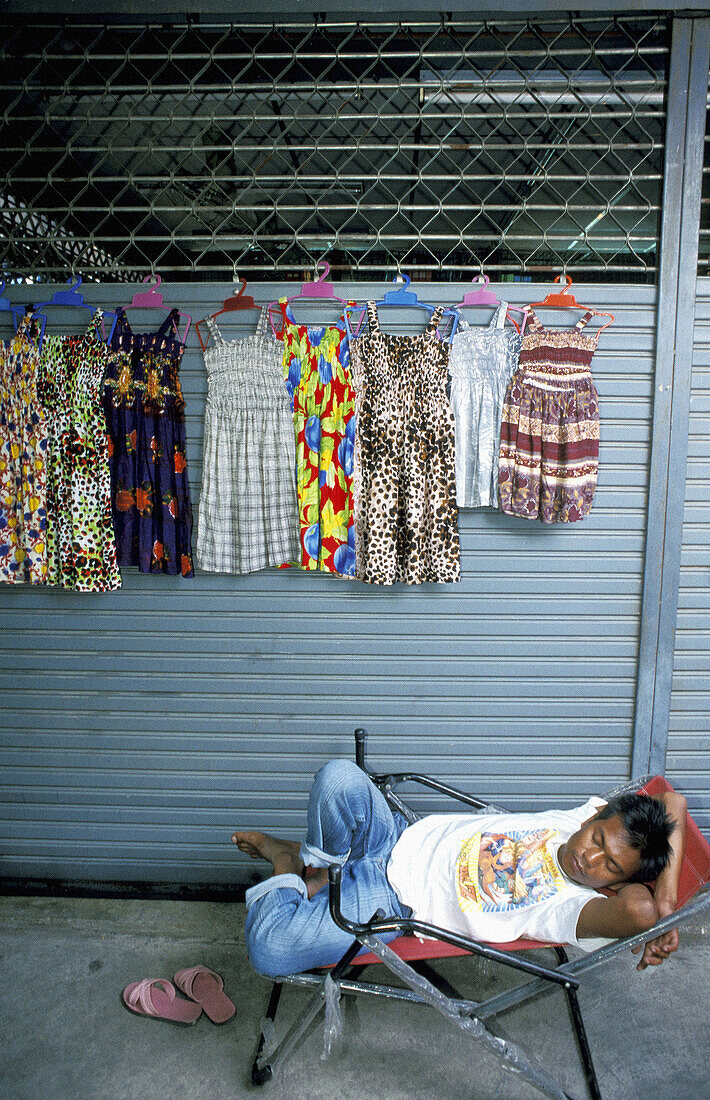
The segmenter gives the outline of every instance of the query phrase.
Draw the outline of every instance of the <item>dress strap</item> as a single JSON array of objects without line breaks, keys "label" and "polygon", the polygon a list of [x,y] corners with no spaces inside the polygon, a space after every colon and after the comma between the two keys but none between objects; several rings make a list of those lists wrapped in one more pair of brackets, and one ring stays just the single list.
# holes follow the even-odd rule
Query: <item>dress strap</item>
[{"label": "dress strap", "polygon": [[38,324],[31,310],[27,310],[18,324],[17,331],[17,336],[22,337],[34,341],[36,337],[38,328]]},{"label": "dress strap", "polygon": [[97,342],[103,342],[101,326],[103,315],[103,309],[97,308],[89,321],[86,332],[86,336],[89,340]]},{"label": "dress strap", "polygon": [[496,311],[491,320],[489,327],[494,328],[503,329],[505,326],[506,317],[509,303],[506,301],[501,301],[498,306]]},{"label": "dress strap", "polygon": [[532,309],[530,309],[528,313],[528,319],[526,327],[526,331],[541,332],[545,330],[543,326]]},{"label": "dress strap", "polygon": [[284,324],[290,324],[296,326],[296,323],[289,306],[289,300],[286,295],[278,300],[278,304],[282,315]]},{"label": "dress strap", "polygon": [[436,335],[437,330],[441,321],[444,312],[446,308],[445,306],[438,306],[434,310],[426,327],[425,332],[426,335]]},{"label": "dress strap", "polygon": [[255,335],[260,337],[268,335],[268,306],[264,305],[260,312],[255,331]]},{"label": "dress strap", "polygon": [[582,316],[574,326],[576,330],[580,331],[586,326],[589,321],[594,315],[594,311],[589,310]]},{"label": "dress strap", "polygon": [[214,339],[216,344],[220,345],[224,345],[226,342],[215,320],[210,315],[206,319],[206,324],[211,335]]},{"label": "dress strap", "polygon": [[168,335],[177,337],[177,329],[180,313],[178,308],[174,307],[170,312],[156,333],[157,337],[164,337]]},{"label": "dress strap", "polygon": [[379,332],[381,331],[379,321],[376,305],[374,301],[368,301],[366,305],[370,333]]}]

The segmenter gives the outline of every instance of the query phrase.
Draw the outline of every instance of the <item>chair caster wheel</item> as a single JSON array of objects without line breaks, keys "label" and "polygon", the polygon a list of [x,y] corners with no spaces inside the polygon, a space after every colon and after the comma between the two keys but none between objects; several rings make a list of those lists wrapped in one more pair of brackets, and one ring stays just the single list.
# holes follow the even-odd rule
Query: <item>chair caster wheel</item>
[{"label": "chair caster wheel", "polygon": [[273,1078],[273,1072],[271,1068],[268,1064],[260,1068],[255,1063],[252,1068],[251,1080],[254,1086],[262,1086]]}]

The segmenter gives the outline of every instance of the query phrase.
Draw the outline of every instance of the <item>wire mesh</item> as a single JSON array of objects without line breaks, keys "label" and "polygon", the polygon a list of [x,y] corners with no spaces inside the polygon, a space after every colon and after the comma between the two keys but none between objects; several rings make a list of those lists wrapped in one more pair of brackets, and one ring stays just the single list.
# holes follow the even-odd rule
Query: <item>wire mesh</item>
[{"label": "wire mesh", "polygon": [[5,278],[59,279],[76,269],[86,278],[135,278],[153,271],[184,280],[228,279],[235,275],[299,277],[322,257],[344,278],[363,279],[404,269],[420,278],[468,279],[482,268],[499,278],[548,278],[552,272],[639,282],[654,281],[658,246],[669,29],[665,17],[556,16],[534,21],[488,21],[442,16],[402,22],[361,22],[325,18],[273,24],[120,24],[98,21],[5,21],[0,69],[4,179],[0,201],[0,251]]}]

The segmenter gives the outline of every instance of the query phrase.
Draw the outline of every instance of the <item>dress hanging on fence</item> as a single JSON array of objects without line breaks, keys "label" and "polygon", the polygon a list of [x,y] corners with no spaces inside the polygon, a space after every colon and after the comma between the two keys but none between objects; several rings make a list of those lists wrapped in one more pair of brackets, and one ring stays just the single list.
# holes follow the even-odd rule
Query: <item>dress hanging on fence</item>
[{"label": "dress hanging on fence", "polygon": [[355,433],[354,396],[351,384],[349,342],[343,314],[335,325],[311,326],[296,324],[285,297],[278,301],[282,312],[283,367],[287,391],[293,395],[298,500],[301,544],[300,565],[307,570],[319,570],[353,577],[355,570],[355,555],[352,504],[352,483]]},{"label": "dress hanging on fence", "polygon": [[199,570],[242,574],[301,560],[296,482],[294,429],[291,402],[282,377],[282,347],[267,331],[267,307],[263,307],[253,336],[226,341],[212,318],[206,320],[214,341],[203,355],[209,381],[205,413],[202,484],[199,507],[196,561]]},{"label": "dress hanging on fence", "polygon": [[443,308],[435,309],[424,333],[414,336],[391,335],[381,332],[375,303],[367,302],[369,332],[351,340],[353,378],[357,393],[357,482],[355,490],[357,543],[357,577],[373,584],[448,582],[459,580],[460,561],[456,498],[454,417],[446,393],[449,344],[436,337]]},{"label": "dress hanging on fence", "polygon": [[119,306],[111,346],[116,353],[105,375],[102,399],[108,430],[111,474],[111,496],[119,565],[137,566],[140,571],[193,577],[191,545],[192,517],[186,459],[184,404],[178,372],[185,346],[172,335],[180,312],[174,308],[156,333],[134,334],[123,310]]},{"label": "dress hanging on fence", "polygon": [[501,511],[527,518],[538,518],[545,523],[578,521],[590,511],[597,481],[599,441],[599,412],[597,392],[591,375],[590,366],[598,341],[598,332],[586,335],[583,330],[594,313],[588,310],[572,329],[560,330],[545,329],[532,312],[522,342],[519,365],[508,386],[502,417],[499,469],[499,498]]},{"label": "dress hanging on fence", "polygon": [[21,321],[13,338],[0,344],[0,582],[46,584],[47,578],[46,527],[47,523],[46,500],[47,427],[45,414],[36,392],[39,357],[37,324],[28,313]]},{"label": "dress hanging on fence", "polygon": [[512,328],[504,329],[508,304],[502,301],[489,324],[485,326],[474,326],[461,319],[451,345],[449,368],[451,386],[450,397],[456,425],[456,481],[457,503],[459,507],[496,507],[498,503],[498,461],[502,411],[508,382],[518,364],[522,337]]},{"label": "dress hanging on fence", "polygon": [[106,425],[101,403],[101,384],[104,373],[115,357],[101,337],[101,313],[99,309],[92,318],[84,334],[75,336],[45,335],[40,356],[38,391],[46,412],[48,430],[47,531],[48,583],[79,591],[109,591],[121,588],[111,512],[110,477]]}]

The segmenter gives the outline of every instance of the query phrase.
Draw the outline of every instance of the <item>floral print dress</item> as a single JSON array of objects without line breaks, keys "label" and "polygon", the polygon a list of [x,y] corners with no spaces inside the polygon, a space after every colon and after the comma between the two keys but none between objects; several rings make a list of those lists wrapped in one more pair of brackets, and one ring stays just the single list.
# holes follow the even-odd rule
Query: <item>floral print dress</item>
[{"label": "floral print dress", "polygon": [[173,310],[156,333],[134,334],[123,309],[119,307],[111,344],[116,354],[109,365],[104,381],[102,399],[108,432],[111,476],[111,498],[119,564],[138,567],[139,571],[194,576],[191,546],[192,516],[186,457],[184,404],[178,372],[185,345],[172,336],[180,311]]},{"label": "floral print dress", "polygon": [[40,356],[38,392],[46,412],[48,430],[47,533],[48,583],[79,591],[111,591],[121,587],[111,513],[110,482],[106,428],[100,397],[102,377],[114,356],[101,337],[101,311],[97,310],[84,334],[75,336],[45,335]]},{"label": "floral print dress", "polygon": [[282,316],[283,364],[287,390],[293,399],[302,568],[354,576],[356,563],[352,493],[355,430],[354,393],[351,385],[349,343],[344,316],[331,326],[308,326],[295,322],[285,297],[279,300]]},{"label": "floral print dress", "polygon": [[19,324],[16,334],[10,341],[0,343],[0,580],[8,583],[27,582],[33,584],[45,584],[47,579],[46,528],[47,523],[46,500],[47,427],[44,410],[39,401],[37,390],[37,374],[39,358],[36,324],[28,313]]}]

